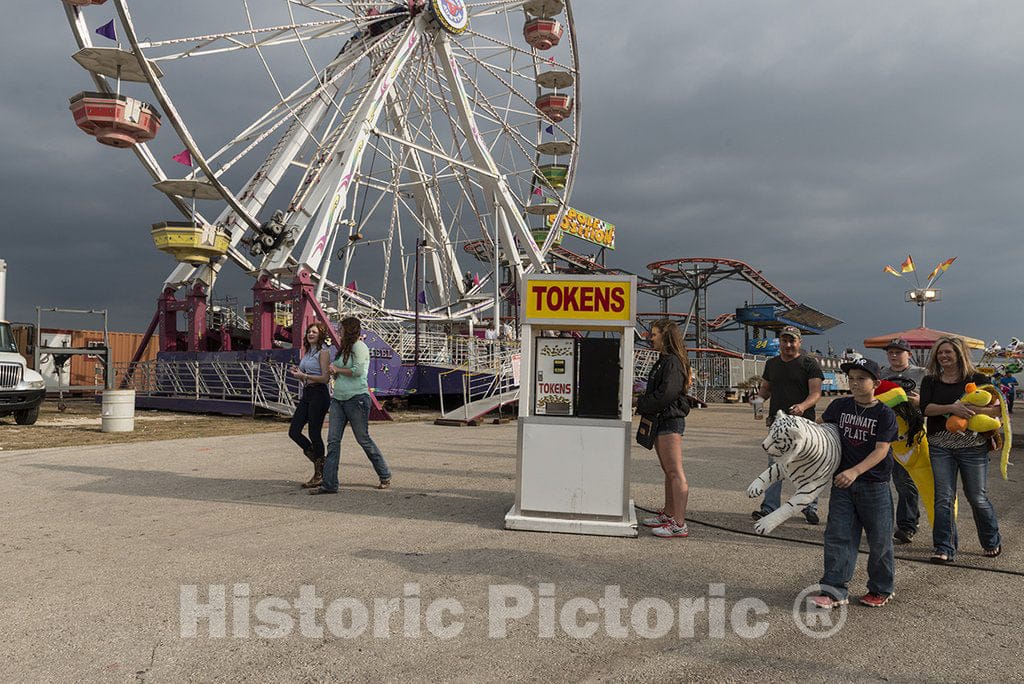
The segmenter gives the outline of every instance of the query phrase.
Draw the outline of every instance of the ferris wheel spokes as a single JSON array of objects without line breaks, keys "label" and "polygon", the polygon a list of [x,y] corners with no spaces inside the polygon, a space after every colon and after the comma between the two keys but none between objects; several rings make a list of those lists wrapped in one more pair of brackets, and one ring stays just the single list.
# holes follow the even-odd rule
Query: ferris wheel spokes
[{"label": "ferris wheel spokes", "polygon": [[[480,180],[488,190],[487,201],[496,204],[500,230],[496,229],[503,247],[506,261],[513,270],[517,280],[526,272],[520,258],[520,247],[525,251],[529,264],[528,270],[546,271],[543,256],[522,216],[521,211],[503,178],[494,181],[485,177]],[[441,34],[435,44],[439,65],[451,88],[454,104],[465,139],[477,164],[488,169],[495,175],[499,174],[498,168],[481,136],[453,53],[447,35]],[[493,264],[496,270],[499,264]]]},{"label": "ferris wheel spokes", "polygon": [[[202,0],[182,0],[182,12],[137,0],[114,0],[132,51],[162,112],[178,134],[195,162],[192,172],[169,179],[143,143],[134,148],[164,192],[199,231],[213,226],[229,234],[227,254],[197,268],[185,262],[173,271],[165,289],[200,282],[212,286],[224,264],[233,261],[259,280],[255,298],[266,303],[269,289],[291,289],[320,297],[332,294],[390,317],[407,318],[414,313],[434,319],[473,317],[496,306],[506,307],[522,273],[545,268],[542,256],[557,231],[549,228],[567,209],[578,146],[578,105],[565,90],[579,80],[579,65],[567,0],[339,0],[242,0],[240,16],[208,8]],[[530,31],[532,17],[566,12],[570,38],[552,59]],[[209,224],[196,209],[196,199],[220,202]],[[218,90],[190,88],[197,75],[223,85]],[[109,68],[95,61],[89,69],[98,80]],[[151,146],[161,160],[172,152]]]},{"label": "ferris wheel spokes", "polygon": [[[424,22],[421,18],[408,24],[405,30],[399,33],[398,46],[387,59],[379,62],[375,68],[376,76],[368,80],[359,100],[349,109],[345,119],[338,129],[338,151],[334,153],[310,196],[312,200],[305,208],[294,200],[285,221],[295,218],[300,212],[308,214],[318,210],[316,225],[308,235],[298,261],[298,266],[317,274],[321,273],[328,243],[346,206],[348,192],[356,169],[360,162],[373,126],[380,116],[385,97],[394,84],[394,77],[410,58],[423,33]],[[271,272],[286,268],[290,251],[281,249],[265,266]],[[298,235],[306,232],[308,220],[298,226]],[[328,202],[327,193],[329,188],[333,188]]]},{"label": "ferris wheel spokes", "polygon": [[[438,301],[448,301],[447,282],[453,282],[460,296],[465,292],[460,278],[461,272],[450,238],[443,221],[438,198],[431,188],[430,177],[424,168],[419,150],[405,145],[405,158],[400,165],[407,168],[412,184],[410,189],[413,195],[417,209],[417,214],[422,217],[425,239],[431,248],[428,257],[433,275],[432,290]],[[407,121],[406,112],[392,90],[387,97],[388,114],[395,131],[404,138],[411,138],[406,126]]]},{"label": "ferris wheel spokes", "polygon": [[[366,44],[362,50],[348,51],[345,61],[334,60],[322,78],[312,79],[294,92],[299,92],[313,82],[318,85],[301,100],[301,109],[294,114],[284,111],[278,121],[247,149],[219,169],[218,174],[222,173],[284,122],[290,122],[286,131],[250,178],[239,194],[243,206],[254,215],[259,213],[287,170],[296,163],[297,158],[332,108],[338,113],[345,99],[339,100],[338,80],[353,67],[358,60],[365,57],[385,39],[382,35],[379,40]],[[217,219],[216,225],[232,228],[229,256],[247,271],[254,271],[258,269],[237,252],[237,246],[247,234],[254,243],[261,237],[258,231],[248,231],[246,225],[239,225],[236,212],[228,205]],[[167,286],[185,284],[197,271],[186,263],[174,270],[166,282]],[[220,154],[268,119],[273,109],[209,159]],[[207,266],[199,267],[199,278],[211,286],[215,280],[216,272]],[[314,156],[325,160],[331,154],[323,152],[321,144],[319,154]],[[286,259],[290,257],[289,245],[282,245]]]}]

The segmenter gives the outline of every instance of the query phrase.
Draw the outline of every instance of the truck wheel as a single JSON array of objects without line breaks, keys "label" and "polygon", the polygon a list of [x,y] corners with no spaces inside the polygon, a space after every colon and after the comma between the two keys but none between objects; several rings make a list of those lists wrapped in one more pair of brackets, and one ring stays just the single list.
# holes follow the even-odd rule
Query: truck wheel
[{"label": "truck wheel", "polygon": [[16,423],[19,425],[32,425],[37,421],[39,414],[39,408],[38,406],[31,409],[20,411],[14,413]]}]

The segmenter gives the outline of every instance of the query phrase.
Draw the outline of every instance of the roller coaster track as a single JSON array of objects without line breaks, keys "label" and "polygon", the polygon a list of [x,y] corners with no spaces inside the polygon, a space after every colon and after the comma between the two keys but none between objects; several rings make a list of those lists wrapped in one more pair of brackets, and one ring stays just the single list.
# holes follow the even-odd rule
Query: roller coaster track
[{"label": "roller coaster track", "polygon": [[[673,281],[681,279],[690,282],[689,276],[697,269],[703,278],[709,278],[713,275],[718,279],[737,277],[745,280],[779,304],[792,308],[798,306],[797,302],[763,276],[760,272],[743,261],[723,258],[689,257],[659,261],[651,263],[647,267],[651,272],[653,281],[669,280]],[[722,314],[716,321],[724,316],[733,314]],[[707,265],[702,269],[700,265]]]}]

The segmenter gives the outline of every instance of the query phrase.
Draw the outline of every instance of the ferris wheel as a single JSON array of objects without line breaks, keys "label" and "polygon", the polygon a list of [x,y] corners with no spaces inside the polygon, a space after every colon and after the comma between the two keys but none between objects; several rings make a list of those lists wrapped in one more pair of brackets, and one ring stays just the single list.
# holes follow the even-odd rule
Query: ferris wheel
[{"label": "ferris wheel", "polygon": [[515,283],[523,273],[541,269],[567,207],[579,151],[579,65],[569,0],[348,0],[267,0],[144,2],[119,0],[63,0],[79,50],[73,58],[91,73],[97,90],[80,94],[70,102],[78,126],[107,145],[132,148],[155,183],[185,218],[154,225],[154,241],[181,261],[164,283],[171,290],[197,282],[210,288],[228,260],[250,275],[281,283],[302,274],[349,303],[399,317],[421,314],[449,320],[472,316],[498,304],[486,296],[506,271]]}]

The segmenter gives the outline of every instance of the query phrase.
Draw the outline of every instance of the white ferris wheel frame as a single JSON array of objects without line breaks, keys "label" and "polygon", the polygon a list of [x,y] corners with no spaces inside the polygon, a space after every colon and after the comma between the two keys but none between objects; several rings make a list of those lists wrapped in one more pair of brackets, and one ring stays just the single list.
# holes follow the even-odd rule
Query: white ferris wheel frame
[{"label": "white ferris wheel frame", "polygon": [[[382,17],[344,17],[325,8],[333,3],[287,0],[287,4],[317,9],[332,19],[256,29],[249,14],[249,29],[162,41],[139,41],[126,0],[112,0],[123,30],[146,83],[197,166],[186,180],[207,182],[227,204],[216,220],[208,222],[188,199],[168,192],[167,196],[187,219],[226,227],[231,234],[228,257],[249,274],[268,273],[280,279],[306,269],[319,279],[318,292],[327,285],[364,306],[406,318],[410,311],[384,307],[372,298],[348,292],[326,278],[331,253],[344,223],[340,218],[347,207],[371,135],[396,144],[401,151],[403,171],[413,180],[404,184],[419,217],[421,233],[429,247],[424,256],[433,298],[446,303],[455,298],[461,305],[425,312],[428,318],[456,319],[474,315],[498,304],[470,293],[481,291],[498,272],[497,258],[492,258],[493,272],[471,288],[461,280],[458,256],[444,222],[437,192],[430,191],[432,176],[424,157],[462,169],[487,199],[486,213],[504,258],[517,283],[525,273],[546,270],[545,255],[554,243],[558,230],[550,228],[543,244],[537,245],[524,213],[480,132],[476,114],[449,33],[429,25],[432,17],[424,10],[398,31],[391,29],[346,54],[344,50],[321,71],[309,59],[319,83],[310,90],[310,80],[287,95],[282,93],[261,51],[268,46],[299,42],[306,40],[350,35]],[[204,155],[163,86],[156,62],[253,48],[258,53],[281,98],[279,103],[212,155]],[[416,46],[426,44],[436,60],[439,93],[446,89],[455,113],[449,114],[463,139],[454,154],[417,142],[406,124],[405,105],[396,93],[396,84],[409,69]],[[311,141],[317,146],[316,165],[312,157],[283,219],[295,232],[294,247],[282,247],[256,264],[243,254],[238,245],[262,224],[258,217],[273,189]],[[565,188],[558,195],[557,227],[568,207],[579,151],[579,66],[570,0],[564,0],[573,76],[573,107],[568,126],[538,118],[537,143],[541,126],[553,126],[572,143]],[[343,117],[343,125],[329,127],[330,135],[318,141],[313,131],[329,114],[339,95],[339,80],[375,50],[387,54],[371,68],[372,81],[364,84],[349,107],[332,113]],[[236,195],[219,177],[249,151],[286,126],[273,151]],[[212,288],[224,259],[201,267],[179,264],[165,281],[165,288],[174,289],[197,280]],[[66,13],[80,48],[92,48],[91,33],[81,10],[65,4]],[[132,147],[137,156],[156,183],[170,179],[145,143]],[[466,4],[496,13],[523,5],[522,1],[491,1]],[[535,77],[543,67],[539,54],[486,36],[509,51],[532,55]],[[188,47],[176,53],[150,58],[145,51],[174,44]],[[98,90],[113,94],[110,77],[90,71]],[[477,98],[476,105],[493,119],[502,118],[497,108]],[[245,143],[242,153],[221,163],[232,147]],[[483,59],[477,62],[501,83],[506,83]],[[523,110],[533,107],[527,97],[515,90]],[[532,171],[537,171],[539,154],[533,151]],[[528,142],[515,141],[525,155]],[[386,116],[392,131],[378,124]],[[470,158],[460,158],[463,149],[468,149]]]}]

